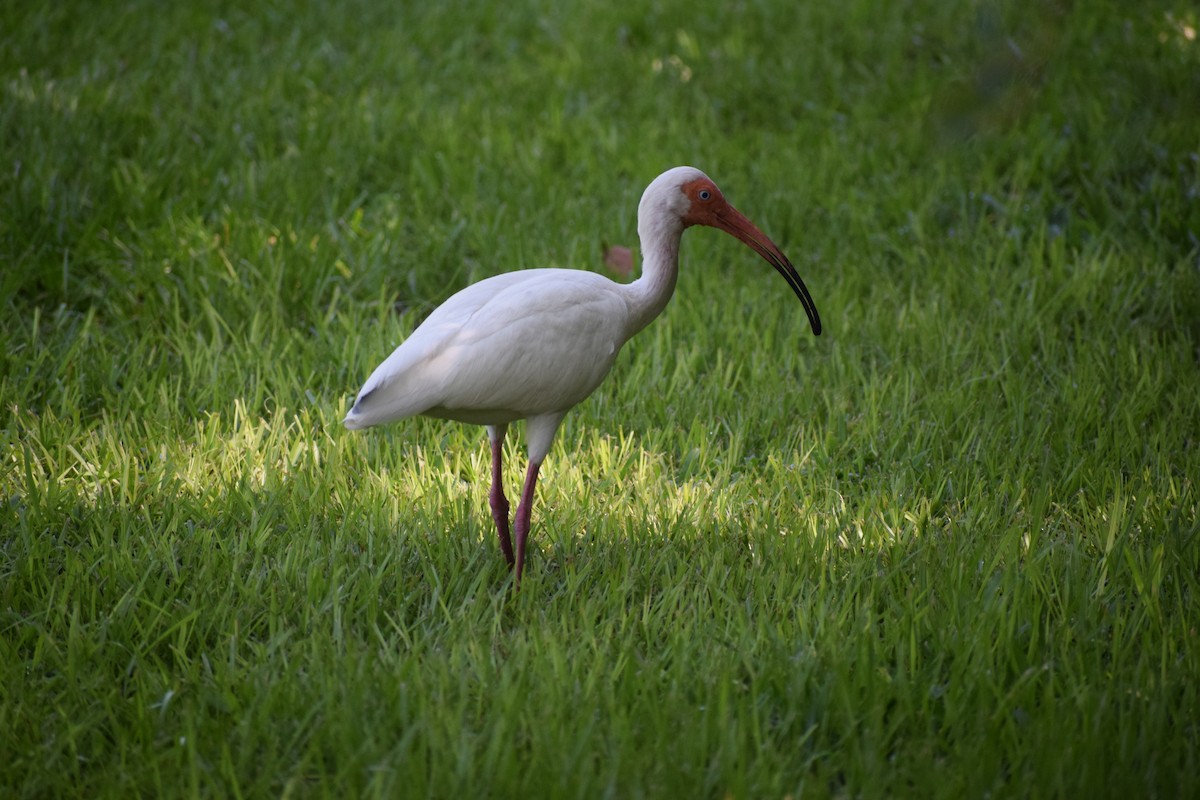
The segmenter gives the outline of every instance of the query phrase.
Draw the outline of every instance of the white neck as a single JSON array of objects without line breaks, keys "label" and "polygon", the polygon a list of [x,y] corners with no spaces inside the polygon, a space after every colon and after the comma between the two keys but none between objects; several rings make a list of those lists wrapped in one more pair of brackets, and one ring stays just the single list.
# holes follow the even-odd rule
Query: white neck
[{"label": "white neck", "polygon": [[683,225],[677,217],[665,217],[661,215],[639,213],[638,229],[643,258],[641,274],[638,279],[624,286],[624,293],[630,309],[628,338],[641,330],[662,312],[674,292],[678,273],[678,258]]}]

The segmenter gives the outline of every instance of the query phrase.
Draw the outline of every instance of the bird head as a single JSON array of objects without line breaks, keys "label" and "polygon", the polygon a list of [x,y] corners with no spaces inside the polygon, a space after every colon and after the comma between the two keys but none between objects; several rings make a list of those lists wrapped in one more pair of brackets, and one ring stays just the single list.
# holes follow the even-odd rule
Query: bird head
[{"label": "bird head", "polygon": [[802,280],[783,252],[756,226],[728,202],[713,181],[701,171],[692,167],[680,166],[662,173],[647,188],[639,205],[639,219],[655,218],[667,224],[677,224],[679,230],[696,225],[708,226],[724,231],[743,242],[766,260],[782,275],[799,299],[804,307],[814,334],[820,335],[822,327],[815,304]]}]

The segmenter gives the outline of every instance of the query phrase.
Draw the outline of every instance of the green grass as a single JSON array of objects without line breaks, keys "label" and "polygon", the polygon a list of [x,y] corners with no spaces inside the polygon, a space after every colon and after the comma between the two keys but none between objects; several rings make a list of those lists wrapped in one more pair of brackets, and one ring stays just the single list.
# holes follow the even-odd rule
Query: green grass
[{"label": "green grass", "polygon": [[[7,797],[260,796],[809,797],[1194,796],[1200,792],[1200,378],[1200,21],[1190,3],[669,2],[623,7],[605,2],[260,4],[10,3],[0,14],[0,441],[0,793]],[[351,435],[339,423],[360,382],[429,309],[469,281],[523,266],[602,268],[604,246],[635,243],[635,202],[653,175],[680,162],[700,166],[789,253],[815,296],[827,333],[814,339],[788,287],[751,252],[708,230],[686,234],[679,291],[664,315],[627,347],[607,383],[568,417],[542,473],[527,580],[514,595],[487,513],[487,441],[481,429],[425,419]],[[507,474],[515,495],[524,460],[511,443]]]}]

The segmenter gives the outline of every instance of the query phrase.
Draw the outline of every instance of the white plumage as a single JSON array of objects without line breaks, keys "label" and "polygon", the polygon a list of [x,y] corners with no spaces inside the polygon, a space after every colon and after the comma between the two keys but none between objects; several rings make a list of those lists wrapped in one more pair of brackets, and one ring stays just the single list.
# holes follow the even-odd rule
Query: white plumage
[{"label": "white plumage", "polygon": [[[490,500],[503,553],[520,582],[537,471],[566,412],[593,392],[608,373],[622,345],[660,313],[673,293],[677,275],[680,237],[687,226],[698,224],[721,228],[762,254],[786,279],[805,306],[814,334],[820,334],[820,321],[809,294],[788,260],[767,237],[725,201],[713,182],[693,167],[678,167],[661,174],[647,188],[638,207],[638,228],[643,254],[642,276],[628,284],[619,284],[597,274],[581,270],[533,269],[497,275],[466,287],[437,308],[368,378],[344,422],[347,428],[360,429],[420,414],[488,426],[492,446],[493,478]],[[508,503],[499,482],[501,447],[508,423],[525,418],[529,465],[515,524],[516,550],[514,555],[508,528]]]}]

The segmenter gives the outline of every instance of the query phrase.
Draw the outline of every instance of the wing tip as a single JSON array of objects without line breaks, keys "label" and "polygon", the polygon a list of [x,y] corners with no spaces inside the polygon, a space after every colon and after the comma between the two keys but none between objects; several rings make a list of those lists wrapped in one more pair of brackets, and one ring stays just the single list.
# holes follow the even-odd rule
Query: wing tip
[{"label": "wing tip", "polygon": [[343,425],[350,430],[356,430],[368,427],[370,423],[363,419],[365,409],[364,404],[374,392],[373,389],[359,395],[356,399],[354,404],[343,420]]}]

